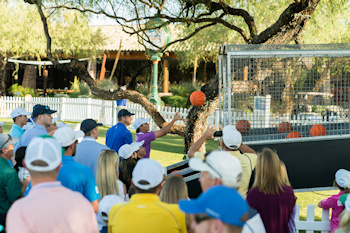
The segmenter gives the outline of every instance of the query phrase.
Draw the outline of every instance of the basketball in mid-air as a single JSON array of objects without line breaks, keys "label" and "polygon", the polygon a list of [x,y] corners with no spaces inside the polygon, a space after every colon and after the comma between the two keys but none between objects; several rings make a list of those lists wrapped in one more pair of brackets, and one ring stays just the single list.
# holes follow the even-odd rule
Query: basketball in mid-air
[{"label": "basketball in mid-air", "polygon": [[288,134],[286,137],[287,139],[294,138],[301,138],[302,136],[299,132],[295,131],[293,131],[289,133]]},{"label": "basketball in mid-air", "polygon": [[287,122],[281,122],[278,126],[277,131],[278,129],[278,133],[288,133],[292,131],[293,129],[293,127],[291,123]]},{"label": "basketball in mid-air", "polygon": [[241,120],[237,121],[236,125],[236,129],[242,134],[247,134],[250,130],[251,127],[249,121],[242,119],[244,120]]},{"label": "basketball in mid-air", "polygon": [[317,125],[313,125],[310,130],[310,135],[315,137],[316,136],[325,136],[327,132],[325,127],[324,126],[320,124],[315,124]]},{"label": "basketball in mid-air", "polygon": [[190,96],[190,100],[191,104],[195,106],[199,106],[203,105],[206,101],[206,95],[201,91],[194,91]]}]

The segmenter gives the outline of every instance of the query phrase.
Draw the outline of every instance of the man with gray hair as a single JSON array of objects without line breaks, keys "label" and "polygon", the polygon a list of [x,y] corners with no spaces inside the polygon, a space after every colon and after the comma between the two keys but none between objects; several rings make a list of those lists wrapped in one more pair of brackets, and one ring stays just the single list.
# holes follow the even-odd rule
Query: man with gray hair
[{"label": "man with gray hair", "polygon": [[62,158],[62,148],[56,140],[49,136],[44,136],[40,137],[35,137],[29,144],[27,148],[25,158],[23,163],[30,173],[33,187],[27,196],[15,202],[10,209],[8,213],[6,222],[7,232],[30,232],[34,233],[61,232],[73,233],[77,232],[98,233],[97,222],[95,213],[91,205],[80,193],[72,191],[62,186],[56,179],[61,166]]},{"label": "man with gray hair", "polygon": [[[189,167],[196,171],[200,171],[201,173],[199,180],[203,193],[215,186],[219,185],[223,185],[234,189],[238,191],[241,185],[243,172],[242,167],[240,162],[237,158],[226,151],[211,151],[204,159],[200,158],[191,158],[189,161]],[[249,218],[247,222],[248,224],[244,225],[242,233],[266,233],[260,214],[253,208],[249,208]]]}]

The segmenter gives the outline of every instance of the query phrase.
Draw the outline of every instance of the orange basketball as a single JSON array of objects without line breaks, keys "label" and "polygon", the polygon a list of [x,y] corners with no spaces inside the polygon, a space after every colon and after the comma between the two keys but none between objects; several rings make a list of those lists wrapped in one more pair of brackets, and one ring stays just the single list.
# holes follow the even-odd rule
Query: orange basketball
[{"label": "orange basketball", "polygon": [[244,120],[241,120],[237,121],[236,125],[236,129],[242,134],[247,134],[250,130],[250,125],[249,121],[242,119]]},{"label": "orange basketball", "polygon": [[313,125],[310,130],[310,135],[315,137],[316,136],[325,136],[327,132],[325,127],[324,126],[320,124],[315,124],[317,125]]},{"label": "orange basketball", "polygon": [[288,134],[286,137],[287,139],[294,138],[301,138],[302,136],[299,132],[295,131],[293,131],[289,133]]},{"label": "orange basketball", "polygon": [[291,123],[287,122],[281,122],[278,126],[277,131],[278,129],[278,133],[288,133],[292,131],[293,129],[293,127]]},{"label": "orange basketball", "polygon": [[190,96],[190,102],[195,106],[199,106],[203,105],[206,101],[206,95],[201,91],[194,91]]}]

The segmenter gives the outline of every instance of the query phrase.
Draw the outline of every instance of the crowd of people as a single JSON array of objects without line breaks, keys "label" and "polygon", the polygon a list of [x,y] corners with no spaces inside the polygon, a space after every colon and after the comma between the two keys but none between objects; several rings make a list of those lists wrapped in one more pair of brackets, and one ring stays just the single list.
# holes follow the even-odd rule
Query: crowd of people
[{"label": "crowd of people", "polygon": [[[8,135],[2,132],[3,122],[0,122],[0,226],[0,232],[30,232],[34,233],[49,232],[111,232],[165,232],[170,233],[197,232],[290,233],[295,232],[296,199],[288,177],[286,166],[273,149],[265,148],[258,152],[243,143],[241,134],[234,126],[228,125],[223,128],[218,149],[205,154],[198,151],[206,141],[214,138],[215,128],[210,126],[188,150],[189,166],[192,170],[200,172],[199,181],[202,191],[198,198],[189,199],[187,184],[182,176],[174,175],[167,176],[166,169],[158,162],[150,158],[151,142],[167,134],[176,121],[184,119],[177,112],[172,121],[156,131],[149,131],[149,119],[138,118],[133,121],[133,113],[122,107],[118,112],[118,123],[107,131],[105,145],[98,143],[99,128],[102,124],[92,119],[85,119],[77,129],[53,119],[52,114],[56,112],[47,106],[37,104],[30,113],[21,108],[14,109],[11,114],[14,123]],[[340,193],[320,202],[319,207],[332,210],[331,223],[331,232],[350,232],[350,172],[344,169],[336,171],[334,185],[340,189]],[[135,142],[127,126],[132,124],[136,131]],[[29,116],[35,121],[30,127],[25,127]]]}]

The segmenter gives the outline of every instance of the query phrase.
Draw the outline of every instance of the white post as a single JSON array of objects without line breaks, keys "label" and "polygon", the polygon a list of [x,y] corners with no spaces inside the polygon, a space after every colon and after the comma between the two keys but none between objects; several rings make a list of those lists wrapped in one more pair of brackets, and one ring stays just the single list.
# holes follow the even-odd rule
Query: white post
[{"label": "white post", "polygon": [[117,120],[115,119],[117,119],[116,110],[116,101],[112,101],[112,120],[111,124],[112,126],[116,124]]},{"label": "white post", "polygon": [[92,105],[91,107],[92,103],[92,99],[90,98],[88,98],[87,109],[87,115],[85,119],[90,118],[91,118],[92,114],[92,111],[91,113],[92,109]]}]

